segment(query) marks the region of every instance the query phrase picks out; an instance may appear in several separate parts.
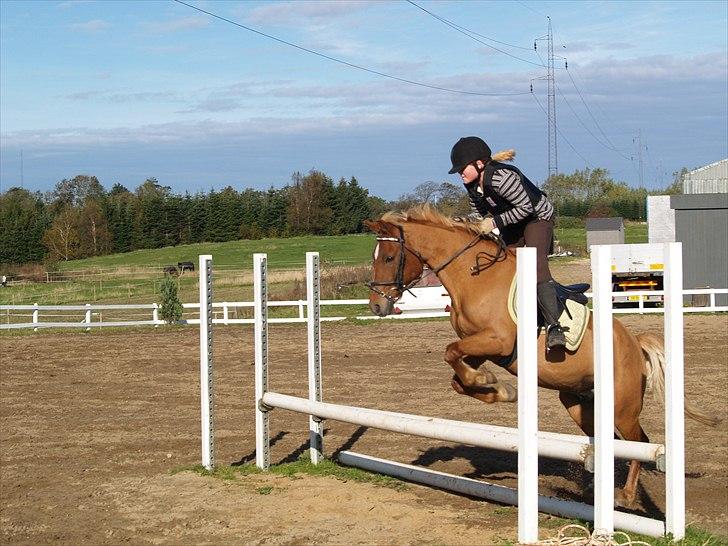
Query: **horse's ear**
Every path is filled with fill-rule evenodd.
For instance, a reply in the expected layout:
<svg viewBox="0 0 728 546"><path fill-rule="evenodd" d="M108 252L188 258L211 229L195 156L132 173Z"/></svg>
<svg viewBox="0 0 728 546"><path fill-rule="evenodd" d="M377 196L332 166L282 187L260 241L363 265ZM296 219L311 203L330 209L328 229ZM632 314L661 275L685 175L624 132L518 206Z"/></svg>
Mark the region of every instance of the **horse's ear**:
<svg viewBox="0 0 728 546"><path fill-rule="evenodd" d="M387 229L387 224L380 220L375 221L371 220L364 220L363 223L369 230L375 233L384 233Z"/></svg>

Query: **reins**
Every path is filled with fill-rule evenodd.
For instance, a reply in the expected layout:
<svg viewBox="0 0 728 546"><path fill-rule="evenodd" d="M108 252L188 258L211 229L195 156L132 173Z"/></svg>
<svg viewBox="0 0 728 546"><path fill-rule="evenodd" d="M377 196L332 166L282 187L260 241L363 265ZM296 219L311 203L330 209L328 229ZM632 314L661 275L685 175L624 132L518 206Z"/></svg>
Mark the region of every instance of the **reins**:
<svg viewBox="0 0 728 546"><path fill-rule="evenodd" d="M407 291L415 295L409 290L421 280L424 272L412 281L404 285L404 272L405 250L410 252L424 264L425 260L420 253L406 245L402 226L397 226L399 233L399 237L377 237L377 241L397 242L400 246L400 256L395 279L391 281L378 281L373 279L365 283L370 290L392 302L396 301L399 296L395 297L375 287L378 286L394 286L400 295ZM436 275L463 254L476 245L480 241L487 238L497 243L499 249L493 254L483 250L476 255L476 264L470 268L471 275L476 276L498 262L505 260L508 250L502 238L491 233L483 235L479 233L471 240L440 265L430 270Z"/></svg>

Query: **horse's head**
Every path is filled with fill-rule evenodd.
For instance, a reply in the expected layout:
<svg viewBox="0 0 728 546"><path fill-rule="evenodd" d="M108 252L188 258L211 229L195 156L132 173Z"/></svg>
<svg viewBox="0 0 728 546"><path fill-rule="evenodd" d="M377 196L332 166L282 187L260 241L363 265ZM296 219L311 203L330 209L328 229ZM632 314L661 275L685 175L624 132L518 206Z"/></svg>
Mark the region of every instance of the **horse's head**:
<svg viewBox="0 0 728 546"><path fill-rule="evenodd" d="M374 221L366 220L365 224L370 230L377 234L377 244L373 253L373 262L372 279L367 284L372 292L369 301L369 305L372 312L381 317L387 316L393 312L395 303L402 295L405 290L422 275L423 269L422 259L406 245L404 228L400 225L382 220Z"/></svg>

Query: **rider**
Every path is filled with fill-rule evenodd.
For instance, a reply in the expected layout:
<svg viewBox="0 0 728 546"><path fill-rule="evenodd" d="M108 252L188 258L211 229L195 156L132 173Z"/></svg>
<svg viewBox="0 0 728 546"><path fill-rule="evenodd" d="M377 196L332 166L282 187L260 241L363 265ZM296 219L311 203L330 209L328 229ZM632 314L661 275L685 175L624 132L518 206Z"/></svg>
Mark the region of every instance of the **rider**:
<svg viewBox="0 0 728 546"><path fill-rule="evenodd" d="M548 349L566 345L564 331L558 323L560 309L556 293L556 284L550 273L547 257L553 241L554 219L554 208L544 193L514 166L502 163L494 159L511 160L515 155L515 151L500 152L493 158L489 147L480 137L470 136L459 139L452 149L450 174L459 174L469 195L471 205L482 218L480 225L482 233L488 233L497 227L505 243L509 246L528 246L537 248L537 295L540 309L546 324Z"/></svg>

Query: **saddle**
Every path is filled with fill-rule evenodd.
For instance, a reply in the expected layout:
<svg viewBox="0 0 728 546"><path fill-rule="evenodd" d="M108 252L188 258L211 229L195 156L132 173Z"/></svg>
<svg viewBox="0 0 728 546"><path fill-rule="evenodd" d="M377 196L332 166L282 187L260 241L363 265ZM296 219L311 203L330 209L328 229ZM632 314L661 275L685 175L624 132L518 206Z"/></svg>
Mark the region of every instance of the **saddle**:
<svg viewBox="0 0 728 546"><path fill-rule="evenodd" d="M566 341L566 349L570 351L576 351L582 342L589 320L590 310L587 306L588 298L584 293L591 286L585 282L571 285L562 285L556 282L556 292L561 312L559 319L559 323L564 330ZM516 278L514 274L508 297L508 309L512 320L517 323L516 302L517 295L516 284ZM543 318L539 311L539 336L545 331Z"/></svg>

